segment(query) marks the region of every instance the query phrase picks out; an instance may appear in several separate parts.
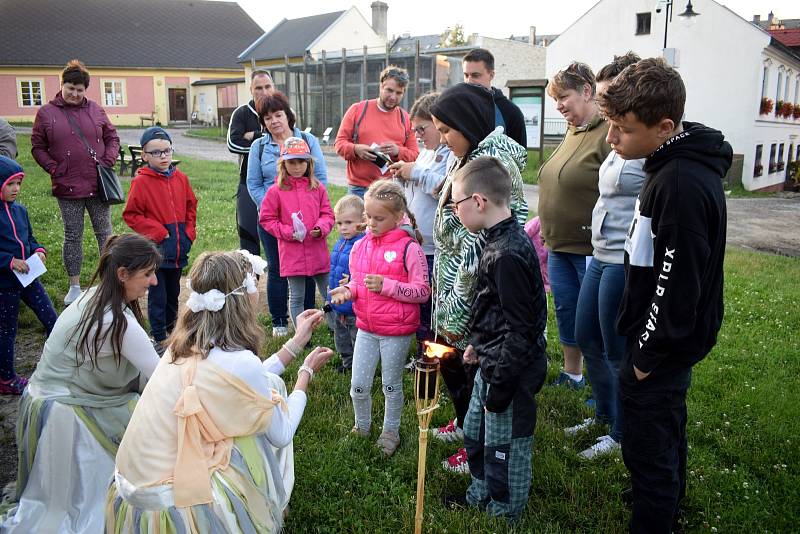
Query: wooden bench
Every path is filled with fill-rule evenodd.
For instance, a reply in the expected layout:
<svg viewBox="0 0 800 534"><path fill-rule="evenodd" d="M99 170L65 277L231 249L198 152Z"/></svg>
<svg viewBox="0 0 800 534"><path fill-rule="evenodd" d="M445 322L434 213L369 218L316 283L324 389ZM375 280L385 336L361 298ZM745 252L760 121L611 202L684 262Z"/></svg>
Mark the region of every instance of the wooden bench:
<svg viewBox="0 0 800 534"><path fill-rule="evenodd" d="M144 127L145 120L146 121L150 122L154 127L156 119L155 116L155 112L153 112L149 115L141 115L139 116L140 120L140 124L143 128Z"/></svg>
<svg viewBox="0 0 800 534"><path fill-rule="evenodd" d="M326 145L330 143L330 136L332 132L333 128L329 127L324 130L322 140L322 144Z"/></svg>
<svg viewBox="0 0 800 534"><path fill-rule="evenodd" d="M121 146L117 160L119 163L119 175L124 176L128 168L132 163L132 159L126 155L125 151Z"/></svg>

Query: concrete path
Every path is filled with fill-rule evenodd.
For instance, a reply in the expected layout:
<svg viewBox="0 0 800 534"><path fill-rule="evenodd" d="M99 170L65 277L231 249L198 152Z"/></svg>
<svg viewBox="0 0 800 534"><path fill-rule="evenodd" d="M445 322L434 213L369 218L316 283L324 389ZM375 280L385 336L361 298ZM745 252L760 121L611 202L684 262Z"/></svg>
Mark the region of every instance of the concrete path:
<svg viewBox="0 0 800 534"><path fill-rule="evenodd" d="M730 198L727 203L728 211L728 244L739 247L800 258L800 194L787 194L762 198ZM218 141L188 137L184 135L187 130L171 128L167 130L173 138L178 159L182 156L211 160L236 162L236 156L228 152L226 145ZM329 181L337 185L346 186L344 161L335 154L332 146L327 146L322 148L325 154ZM143 129L118 129L121 141L126 144L138 144ZM538 185L525 185L525 197L534 213L538 204ZM16 128L21 133L30 133L30 128Z"/></svg>

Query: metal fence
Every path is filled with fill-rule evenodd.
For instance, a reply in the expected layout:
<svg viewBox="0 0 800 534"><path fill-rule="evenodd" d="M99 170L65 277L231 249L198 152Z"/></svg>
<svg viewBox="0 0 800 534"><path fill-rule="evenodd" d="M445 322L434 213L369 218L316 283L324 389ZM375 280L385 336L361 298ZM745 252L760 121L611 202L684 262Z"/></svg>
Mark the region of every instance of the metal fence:
<svg viewBox="0 0 800 534"><path fill-rule="evenodd" d="M566 134L567 130L567 123L565 119L561 118L544 118L544 135L548 137L556 137L561 138Z"/></svg>
<svg viewBox="0 0 800 534"><path fill-rule="evenodd" d="M401 106L408 110L417 97L430 91L441 90L462 81L461 59L432 53L424 54L418 49L413 52L391 52L387 49L379 51L365 47L361 50L323 51L316 56L306 56L302 62L290 62L286 57L282 65L259 67L270 71L276 87L288 96L302 128L311 127L314 134L320 136L329 127L333 128L331 139L335 135L344 114L353 103L378 96L380 72L389 64L405 68L409 73L410 79Z"/></svg>

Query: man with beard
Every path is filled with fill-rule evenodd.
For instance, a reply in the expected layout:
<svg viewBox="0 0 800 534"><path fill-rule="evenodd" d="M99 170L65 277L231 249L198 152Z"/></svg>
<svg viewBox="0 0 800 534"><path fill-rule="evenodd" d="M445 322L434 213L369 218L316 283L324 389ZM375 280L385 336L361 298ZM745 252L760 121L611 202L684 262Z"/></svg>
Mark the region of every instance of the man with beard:
<svg viewBox="0 0 800 534"><path fill-rule="evenodd" d="M405 69L391 65L381 72L379 98L354 103L348 110L343 118L338 131L335 143L336 152L347 161L347 179L349 192L362 198L370 184L384 175L389 163L399 161L414 162L419 152L419 149L408 114L400 105L409 81L409 76Z"/></svg>

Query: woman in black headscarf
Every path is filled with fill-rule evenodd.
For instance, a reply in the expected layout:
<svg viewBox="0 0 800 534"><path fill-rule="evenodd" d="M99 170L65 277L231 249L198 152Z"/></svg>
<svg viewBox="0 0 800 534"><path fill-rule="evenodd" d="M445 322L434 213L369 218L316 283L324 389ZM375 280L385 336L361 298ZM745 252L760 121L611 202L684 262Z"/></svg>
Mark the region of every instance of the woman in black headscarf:
<svg viewBox="0 0 800 534"><path fill-rule="evenodd" d="M469 343L469 327L472 303L475 296L478 263L485 242L481 234L470 233L461 223L452 205L451 188L453 176L466 163L483 155L497 158L512 177L511 210L521 225L525 224L528 210L523 191L521 174L527 159L527 150L502 133L502 128L495 129L494 101L490 92L481 86L461 83L444 91L431 109L433 123L452 152L451 161L439 197L433 232L437 253L434 265L434 313L432 327L440 341L457 348L458 354L442 361L441 372L455 406L456 418L432 433L444 442L463 439L462 427L468 407L477 366L462 362L462 352ZM443 462L443 467L451 472L468 473L466 450L462 448Z"/></svg>

